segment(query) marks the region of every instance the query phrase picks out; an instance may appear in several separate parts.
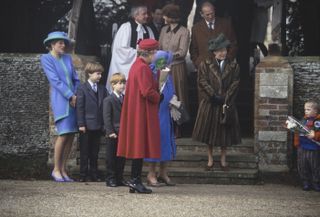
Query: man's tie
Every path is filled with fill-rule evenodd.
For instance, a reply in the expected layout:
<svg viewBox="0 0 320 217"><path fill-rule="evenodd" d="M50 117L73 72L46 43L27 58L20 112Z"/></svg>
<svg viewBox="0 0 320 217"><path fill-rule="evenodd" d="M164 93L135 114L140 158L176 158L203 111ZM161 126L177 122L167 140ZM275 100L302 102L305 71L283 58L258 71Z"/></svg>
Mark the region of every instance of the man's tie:
<svg viewBox="0 0 320 217"><path fill-rule="evenodd" d="M124 96L121 94L120 93L119 99L122 105L123 101Z"/></svg>
<svg viewBox="0 0 320 217"><path fill-rule="evenodd" d="M209 22L209 29L212 30L214 29L214 25L213 22Z"/></svg>
<svg viewBox="0 0 320 217"><path fill-rule="evenodd" d="M95 82L92 86L93 91L96 92L97 92L97 84Z"/></svg>

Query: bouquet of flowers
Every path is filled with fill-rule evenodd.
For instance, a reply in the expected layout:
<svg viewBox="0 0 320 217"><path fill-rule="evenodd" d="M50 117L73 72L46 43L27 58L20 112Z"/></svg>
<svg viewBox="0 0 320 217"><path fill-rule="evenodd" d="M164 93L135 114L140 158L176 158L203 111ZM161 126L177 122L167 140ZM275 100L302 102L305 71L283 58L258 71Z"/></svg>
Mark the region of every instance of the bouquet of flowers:
<svg viewBox="0 0 320 217"><path fill-rule="evenodd" d="M310 130L307 128L296 119L294 117L290 116L289 115L286 121L286 128L289 130L293 132L298 132L304 134L302 135L306 135L310 134Z"/></svg>
<svg viewBox="0 0 320 217"><path fill-rule="evenodd" d="M288 116L287 120L286 121L286 128L292 132L296 132L305 136L306 136L311 133L311 131L298 121L298 120L291 116ZM309 138L311 140L315 143L320 146L320 142L317 141L313 139Z"/></svg>

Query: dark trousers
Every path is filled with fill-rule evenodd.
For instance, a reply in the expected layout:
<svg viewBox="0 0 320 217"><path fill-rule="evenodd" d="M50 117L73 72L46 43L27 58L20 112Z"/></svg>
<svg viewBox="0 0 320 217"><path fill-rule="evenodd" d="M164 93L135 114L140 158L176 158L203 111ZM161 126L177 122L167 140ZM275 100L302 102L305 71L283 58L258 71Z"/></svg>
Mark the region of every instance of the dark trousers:
<svg viewBox="0 0 320 217"><path fill-rule="evenodd" d="M101 130L88 130L84 133L80 133L79 142L80 140L80 176L85 177L87 176L89 171L91 176L97 176L98 168L98 158L99 148L101 136L102 135ZM90 171L89 169L88 165L89 167L90 165Z"/></svg>
<svg viewBox="0 0 320 217"><path fill-rule="evenodd" d="M109 179L114 179L118 182L123 180L123 172L125 164L125 158L121 157L117 157L117 147L118 139L108 138L107 137L106 152L106 171L107 169L106 177L106 181L111 180Z"/></svg>
<svg viewBox="0 0 320 217"><path fill-rule="evenodd" d="M316 184L320 184L320 150L306 150L300 147L298 150L298 170L300 177L303 182L313 183Z"/></svg>

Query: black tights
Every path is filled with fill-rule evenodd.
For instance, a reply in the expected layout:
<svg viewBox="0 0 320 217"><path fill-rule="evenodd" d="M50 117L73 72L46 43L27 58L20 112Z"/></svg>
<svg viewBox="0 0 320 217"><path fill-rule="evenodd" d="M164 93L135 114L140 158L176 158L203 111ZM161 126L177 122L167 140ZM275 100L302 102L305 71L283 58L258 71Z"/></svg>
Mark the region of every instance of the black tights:
<svg viewBox="0 0 320 217"><path fill-rule="evenodd" d="M143 160L142 158L140 159L133 159L132 161L131 174L131 178L134 179L141 179L142 170L143 164Z"/></svg>

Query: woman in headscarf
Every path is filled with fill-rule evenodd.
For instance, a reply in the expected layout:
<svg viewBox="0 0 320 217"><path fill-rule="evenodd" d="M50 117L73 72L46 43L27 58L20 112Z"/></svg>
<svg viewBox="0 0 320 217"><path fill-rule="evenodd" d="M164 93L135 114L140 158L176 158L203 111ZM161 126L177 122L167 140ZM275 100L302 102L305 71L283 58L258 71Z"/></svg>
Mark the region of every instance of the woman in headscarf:
<svg viewBox="0 0 320 217"><path fill-rule="evenodd" d="M172 52L160 50L158 50L153 61L150 65L151 68L155 77L155 78L159 77L159 86L160 92L163 96L163 99L160 104L159 111L160 131L161 151L161 155L160 159L155 159L149 158L144 160L150 163L149 170L147 177L147 185L155 187L160 186L161 181L162 182L169 186L175 185L168 176L167 167L168 161L173 160L176 155L176 146L174 137L173 122L170 112L170 102L175 95L175 93L172 76L170 69L168 68L172 62L173 56ZM159 175L157 178L156 167L156 163L160 163L160 168Z"/></svg>

